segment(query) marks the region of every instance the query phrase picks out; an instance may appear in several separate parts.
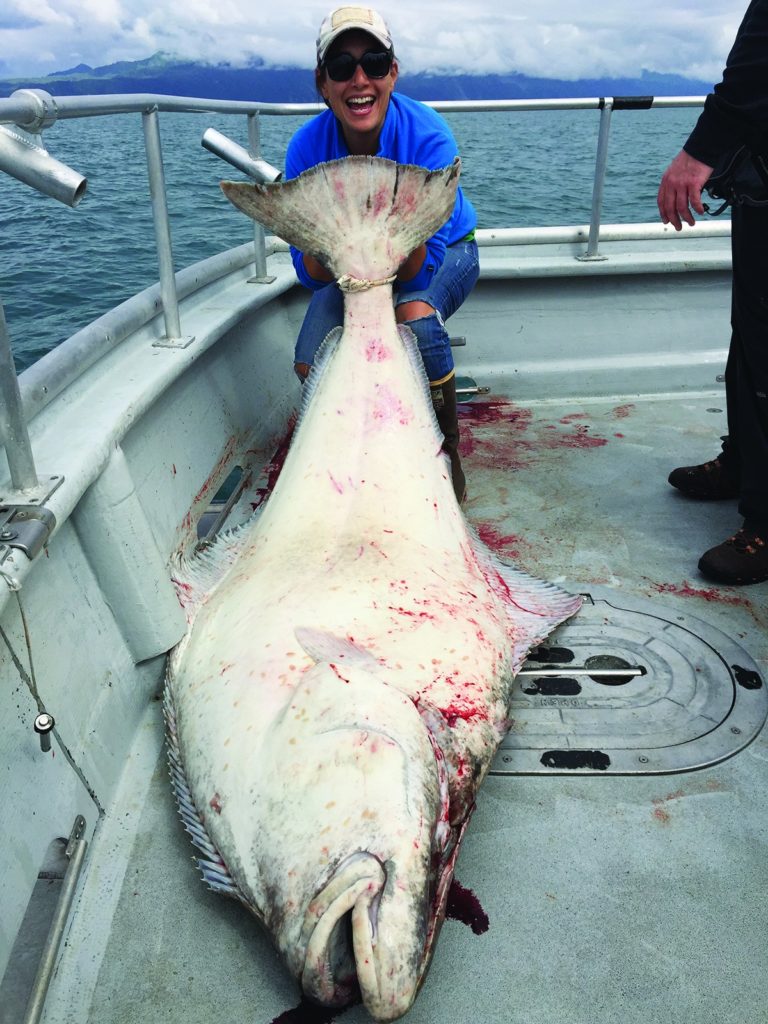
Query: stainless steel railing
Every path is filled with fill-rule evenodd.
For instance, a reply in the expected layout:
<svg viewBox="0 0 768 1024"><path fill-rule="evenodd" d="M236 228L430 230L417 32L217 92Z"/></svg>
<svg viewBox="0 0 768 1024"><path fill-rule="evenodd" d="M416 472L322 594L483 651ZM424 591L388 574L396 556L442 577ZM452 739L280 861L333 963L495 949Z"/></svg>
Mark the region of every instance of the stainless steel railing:
<svg viewBox="0 0 768 1024"><path fill-rule="evenodd" d="M312 115L325 109L321 103L266 103L204 99L147 94L55 97L41 90L23 89L0 101L0 169L71 205L76 205L86 186L85 180L47 153L42 144L42 132L58 120L136 113L142 114L159 271L161 308L165 323L165 342L170 347L185 347L192 339L184 335L180 315L159 128L160 113L203 113L246 116L248 124L248 156L254 165L245 170L264 180L275 180L260 153L260 116ZM427 104L442 113L471 113L495 111L597 110L601 115L593 179L589 233L585 251L577 259L602 260L599 247L603 193L608 159L611 119L614 110L703 106L704 97L613 97L533 100L437 101ZM32 490L36 476L5 324L0 307L0 384L3 401L0 411L0 439L5 443L14 491ZM261 225L255 225L253 247L254 281L267 283L265 238ZM65 380L57 379L57 391L78 375L77 361L68 366ZM243 169L243 164L232 159L225 145L218 144L218 154Z"/></svg>

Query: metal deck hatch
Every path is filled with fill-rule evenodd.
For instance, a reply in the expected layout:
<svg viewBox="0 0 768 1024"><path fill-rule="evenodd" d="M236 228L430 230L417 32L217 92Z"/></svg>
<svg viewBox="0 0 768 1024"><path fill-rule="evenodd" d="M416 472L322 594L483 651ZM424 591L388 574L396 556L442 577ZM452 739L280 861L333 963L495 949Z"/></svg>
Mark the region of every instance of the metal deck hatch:
<svg viewBox="0 0 768 1024"><path fill-rule="evenodd" d="M492 762L491 774L651 774L681 772L704 768L732 756L753 740L768 716L768 692L757 666L748 653L730 638L702 620L662 608L650 600L634 599L602 587L585 592L585 602L579 614L553 632L545 644L532 652L515 681L511 709L513 724Z"/></svg>

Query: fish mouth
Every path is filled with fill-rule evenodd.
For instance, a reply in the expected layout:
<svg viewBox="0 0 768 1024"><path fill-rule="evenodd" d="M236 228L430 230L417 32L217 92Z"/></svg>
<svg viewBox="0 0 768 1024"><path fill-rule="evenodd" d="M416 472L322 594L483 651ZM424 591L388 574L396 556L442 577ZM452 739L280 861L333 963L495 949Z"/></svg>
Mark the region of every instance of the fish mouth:
<svg viewBox="0 0 768 1024"><path fill-rule="evenodd" d="M302 928L302 940L306 946L301 982L304 993L322 1005L343 1006L362 996L367 1006L379 1004L382 995L374 947L377 935L378 909L387 880L387 872L380 860L372 854L361 852L348 857L338 867L330 880L308 905Z"/></svg>

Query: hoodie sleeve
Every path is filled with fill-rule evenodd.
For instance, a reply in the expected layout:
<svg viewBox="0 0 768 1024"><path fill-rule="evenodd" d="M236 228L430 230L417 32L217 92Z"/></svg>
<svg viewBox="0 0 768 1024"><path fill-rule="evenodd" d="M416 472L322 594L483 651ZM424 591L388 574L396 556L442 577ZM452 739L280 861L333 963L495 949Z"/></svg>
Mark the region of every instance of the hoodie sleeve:
<svg viewBox="0 0 768 1024"><path fill-rule="evenodd" d="M451 165L458 154L458 148L448 127L433 112L427 111L427 115L433 123L419 125L420 132L413 162L434 171ZM420 271L411 280L397 283L398 292L405 293L425 290L445 259L446 248L449 241L450 219L430 238L426 241L426 255Z"/></svg>
<svg viewBox="0 0 768 1024"><path fill-rule="evenodd" d="M286 153L285 168L285 176L287 180L297 177L306 170L320 162L328 157L318 157L316 151L319 141L310 137L315 134L313 122L308 122L304 127L295 133L289 142ZM303 253L294 246L290 246L290 256L299 281L303 286L313 291L317 291L331 282L316 280L309 275L303 262Z"/></svg>

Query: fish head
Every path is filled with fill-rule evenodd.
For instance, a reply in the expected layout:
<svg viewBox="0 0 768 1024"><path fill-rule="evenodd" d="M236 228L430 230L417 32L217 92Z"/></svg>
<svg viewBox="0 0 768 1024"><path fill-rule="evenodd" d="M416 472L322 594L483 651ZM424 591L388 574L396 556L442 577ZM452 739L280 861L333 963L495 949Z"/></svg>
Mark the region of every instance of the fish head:
<svg viewBox="0 0 768 1024"><path fill-rule="evenodd" d="M427 967L435 924L435 866L448 834L447 786L428 732L412 700L368 669L339 660L311 666L294 692L290 706L270 737L270 763L284 768L269 784L271 806L262 817L265 824L280 816L280 828L272 840L263 832L257 838L260 864L272 866L266 881L271 903L264 916L286 961L308 997L326 1005L343 1005L361 998L375 1020L396 1020L411 1007Z"/></svg>

